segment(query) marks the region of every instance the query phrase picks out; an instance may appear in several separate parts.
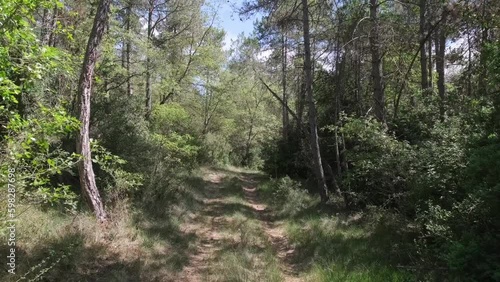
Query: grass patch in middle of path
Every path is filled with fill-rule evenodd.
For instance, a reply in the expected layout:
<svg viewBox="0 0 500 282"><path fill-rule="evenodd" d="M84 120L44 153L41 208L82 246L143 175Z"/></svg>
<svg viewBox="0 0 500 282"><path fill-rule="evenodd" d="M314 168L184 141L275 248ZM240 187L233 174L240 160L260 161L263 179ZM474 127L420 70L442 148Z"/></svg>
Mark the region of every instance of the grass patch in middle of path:
<svg viewBox="0 0 500 282"><path fill-rule="evenodd" d="M248 204L248 200L243 191L244 187L251 187L257 184L255 178L263 176L253 172L240 172L236 173L232 171L225 172L226 176L221 186L220 192L223 200L217 207L220 216L225 218L226 224L220 226L219 232L229 233L229 238L232 238L232 243L223 245L221 250L217 252L207 274L203 281L234 281L249 282L253 281L257 282L264 281L274 282L283 281L282 275L278 261L263 228L262 223L259 219L259 214Z"/></svg>
<svg viewBox="0 0 500 282"><path fill-rule="evenodd" d="M249 218L241 213L236 213L227 218L230 223L228 230L235 239L235 244L227 246L220 251L211 267L211 277L205 281L239 281L243 282L256 281L267 281L272 282L283 281L278 262L266 238L265 234L259 221L253 218Z"/></svg>
<svg viewBox="0 0 500 282"><path fill-rule="evenodd" d="M213 274L209 281L233 281L237 282L262 281L274 282L283 281L278 264L272 252L268 250L261 252L246 248L236 248L223 251L220 255L217 261L212 268Z"/></svg>

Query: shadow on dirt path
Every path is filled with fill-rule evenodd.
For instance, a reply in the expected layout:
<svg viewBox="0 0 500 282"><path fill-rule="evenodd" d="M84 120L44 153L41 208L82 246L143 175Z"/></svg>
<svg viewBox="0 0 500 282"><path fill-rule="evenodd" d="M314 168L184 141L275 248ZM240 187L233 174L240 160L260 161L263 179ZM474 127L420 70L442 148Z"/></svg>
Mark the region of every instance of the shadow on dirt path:
<svg viewBox="0 0 500 282"><path fill-rule="evenodd" d="M277 263L278 277L275 281L300 281L297 269L293 263L294 250L290 245L281 222L275 221L270 210L259 198L257 186L265 178L262 174L242 171L237 169L233 170L223 169L203 168L203 206L199 212L190 216L190 220L181 227L186 234L195 234L198 239L194 251L189 257L189 261L179 275L178 281L227 281L231 279L222 277L217 272L216 268L221 268L220 259L227 250L238 250L243 245L248 246L246 232L242 226L250 222L258 226L252 229L259 229L259 241L252 246L252 250L256 250L261 253L271 253ZM258 275L248 275L236 281L259 281ZM231 273L231 265L223 265L224 272ZM254 265L262 264L256 256ZM248 269L257 273L261 269Z"/></svg>

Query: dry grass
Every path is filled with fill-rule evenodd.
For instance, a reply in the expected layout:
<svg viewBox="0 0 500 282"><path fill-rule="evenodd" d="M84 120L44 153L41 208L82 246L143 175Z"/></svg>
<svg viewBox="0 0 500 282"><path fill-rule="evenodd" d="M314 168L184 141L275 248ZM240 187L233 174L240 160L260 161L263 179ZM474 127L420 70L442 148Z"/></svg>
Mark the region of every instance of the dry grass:
<svg viewBox="0 0 500 282"><path fill-rule="evenodd" d="M31 281L216 281L283 281L277 258L264 230L255 204L249 203L242 188L256 184L254 178L263 176L246 170L201 168L198 172L183 176L169 184L171 190L159 195L158 199L149 198L135 203L118 202L109 210L110 220L105 227L98 225L90 213L79 213L75 216L49 209L45 211L35 207L19 207L27 210L19 215L17 229L17 245L18 263L15 275L0 274L0 281L16 281L20 279ZM2 257L6 256L8 249L5 241L0 243Z"/></svg>
<svg viewBox="0 0 500 282"><path fill-rule="evenodd" d="M109 224L105 228L97 225L92 215L83 213L73 216L52 210L41 210L34 207L20 207L19 211L25 210L19 217L17 228L17 243L18 267L16 275L0 274L0 281L16 281L24 277L28 281L212 281L408 281L412 276L395 268L393 263L403 246L389 227L380 224L385 218L366 218L357 214L349 217L333 216L315 211L313 205L316 201L303 193L287 195L298 199L284 203L297 201L308 204L292 217L279 218L280 207L274 207L277 212L273 215L261 200L272 191L254 189L263 179L261 174L240 170L203 168L198 173L187 175L179 181L172 197L168 195L156 201L148 201L146 205L123 202L115 204L111 211ZM6 257L8 249L4 240L1 246L2 257Z"/></svg>

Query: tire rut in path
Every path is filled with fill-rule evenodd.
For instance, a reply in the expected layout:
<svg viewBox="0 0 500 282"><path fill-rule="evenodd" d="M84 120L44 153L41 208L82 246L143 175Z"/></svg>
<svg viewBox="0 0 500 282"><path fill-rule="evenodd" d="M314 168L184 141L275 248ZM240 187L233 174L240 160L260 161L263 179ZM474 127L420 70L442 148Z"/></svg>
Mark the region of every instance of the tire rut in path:
<svg viewBox="0 0 500 282"><path fill-rule="evenodd" d="M190 257L188 263L179 275L179 281L195 282L210 281L209 276L210 268L217 256L217 253L223 249L224 245L229 243L220 231L225 223L227 223L227 214L224 214L222 207L226 204L222 196L219 191L223 184L223 178L228 175L218 172L208 171L204 176L204 180L209 184L205 189L205 193L208 197L203 200L203 208L184 229L186 233L195 233L199 239L194 252ZM237 177L241 181L245 204L254 214L255 219L259 221L267 240L272 248L280 267L281 273L284 281L294 282L303 280L299 278L297 268L292 262L294 254L294 250L286 236L281 222L277 222L273 220L272 214L268 207L260 201L256 188L258 182L253 177L244 175L238 173Z"/></svg>
<svg viewBox="0 0 500 282"><path fill-rule="evenodd" d="M188 265L184 267L183 271L180 273L179 281L194 282L201 282L206 280L211 262L215 257L217 252L221 250L222 236L218 231L222 221L224 220L224 215L219 215L215 209L222 201L219 197L216 189L221 183L224 175L215 173L211 173L204 176L204 180L212 185L212 187L207 187L205 192L211 196L203 200L203 208L184 229L184 233L195 233L199 240L194 253L190 256Z"/></svg>
<svg viewBox="0 0 500 282"><path fill-rule="evenodd" d="M286 234L281 222L276 222L273 218L272 212L268 209L267 205L263 204L259 198L256 187L257 182L252 179L247 177L243 177L242 180L250 185L242 187L245 199L256 214L256 218L260 221L268 241L272 247L277 257L284 280L292 282L297 281L304 281L298 277L299 272L292 261L294 256L295 249L291 245L285 234Z"/></svg>

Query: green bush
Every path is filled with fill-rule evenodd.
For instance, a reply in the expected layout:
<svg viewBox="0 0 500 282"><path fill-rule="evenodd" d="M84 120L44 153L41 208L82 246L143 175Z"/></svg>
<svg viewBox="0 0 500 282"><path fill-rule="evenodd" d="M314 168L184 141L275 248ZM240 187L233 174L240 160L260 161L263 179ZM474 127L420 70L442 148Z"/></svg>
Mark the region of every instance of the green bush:
<svg viewBox="0 0 500 282"><path fill-rule="evenodd" d="M95 141L92 141L91 145L93 162L98 169L96 169L97 179L99 185L104 192L104 196L107 204L115 204L124 199L131 196L138 191L138 187L142 186L142 175L138 173L133 173L125 171L123 167L127 162L119 157L110 153L110 152Z"/></svg>
<svg viewBox="0 0 500 282"><path fill-rule="evenodd" d="M301 183L290 178L287 176L282 178L272 180L262 185L260 189L263 193L268 194L270 197L273 208L277 213L278 215L285 216L294 216L319 202L318 198L308 193L306 189L302 187Z"/></svg>
<svg viewBox="0 0 500 282"><path fill-rule="evenodd" d="M498 235L500 231L500 208L497 204L500 200L500 142L496 136L492 134L482 145L472 150L468 157L469 163L461 172L464 176L461 186L463 192L445 200L438 199L428 203L428 208L419 214L419 219L425 227L424 238L432 242L431 254L443 263L457 276L463 276L472 281L498 281L500 277L500 260L497 249L500 244L500 239Z"/></svg>
<svg viewBox="0 0 500 282"><path fill-rule="evenodd" d="M309 175L309 167L307 167L307 158L303 150L299 136L292 134L287 141L281 138L274 138L263 144L262 151L263 164L262 167L263 171L275 177L283 177L287 175L297 178L307 178Z"/></svg>
<svg viewBox="0 0 500 282"><path fill-rule="evenodd" d="M346 143L350 148L345 155L350 164L349 170L342 179L342 186L349 197L350 204L361 206L376 205L399 208L406 202L411 190L410 186L416 174L415 166L417 157L416 152L413 147L406 142L398 140L382 128L380 124L371 119L363 119L347 118L345 124L340 130L345 135Z"/></svg>
<svg viewBox="0 0 500 282"><path fill-rule="evenodd" d="M76 208L76 194L72 192L69 185L57 181L65 171L71 173L79 159L77 154L63 150L61 139L77 130L79 125L79 121L70 116L61 108L53 110L40 106L37 110L41 115L33 116L29 119L24 119L18 114L14 115L7 126L9 134L6 138L5 146L8 153L4 156L5 160L1 167L2 183L6 183L7 169L11 168L15 169L17 193L20 197L30 202L53 206L61 205L65 208L72 209Z"/></svg>

